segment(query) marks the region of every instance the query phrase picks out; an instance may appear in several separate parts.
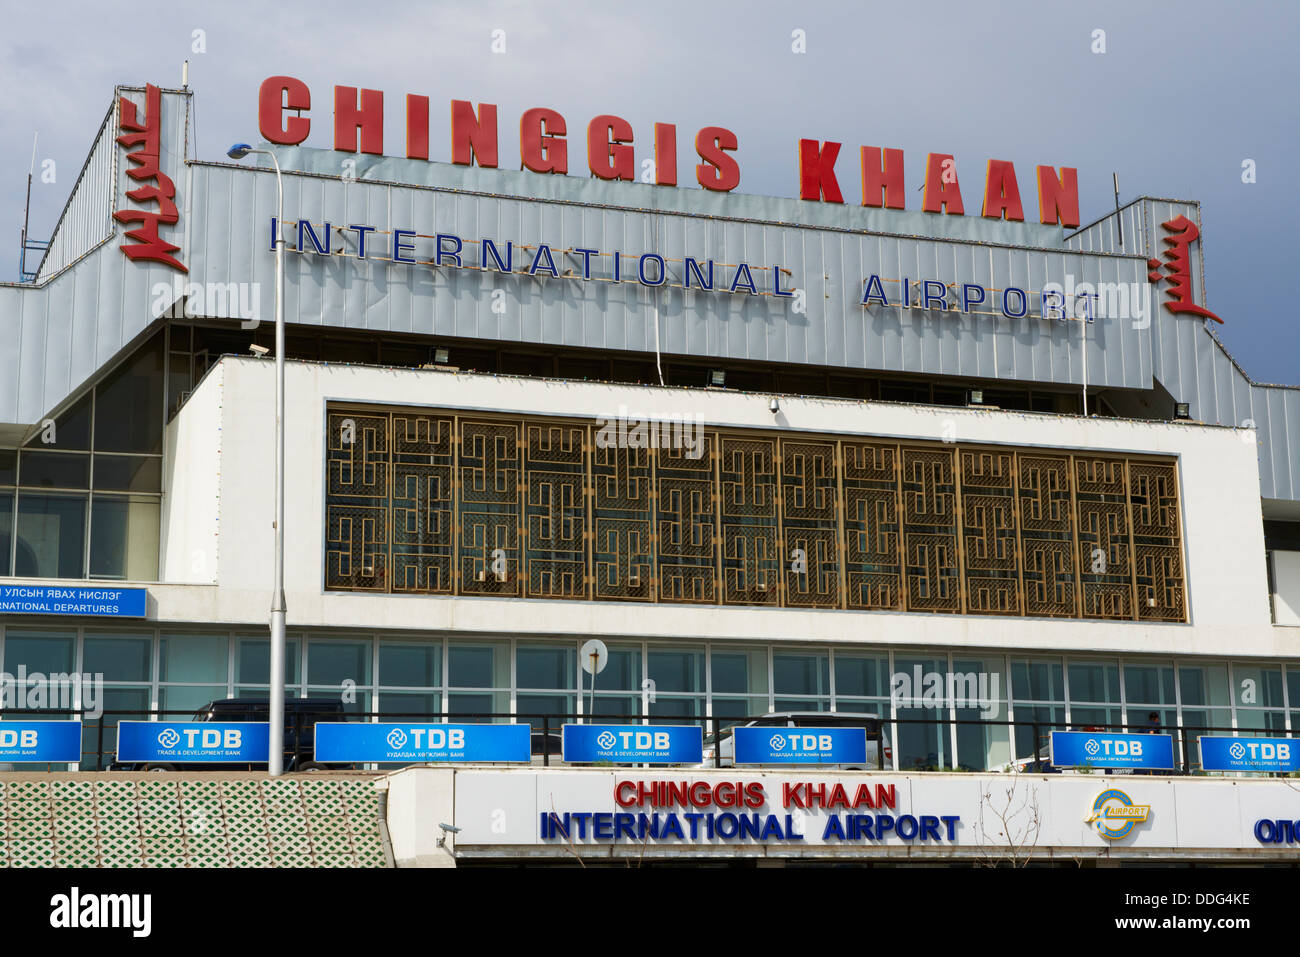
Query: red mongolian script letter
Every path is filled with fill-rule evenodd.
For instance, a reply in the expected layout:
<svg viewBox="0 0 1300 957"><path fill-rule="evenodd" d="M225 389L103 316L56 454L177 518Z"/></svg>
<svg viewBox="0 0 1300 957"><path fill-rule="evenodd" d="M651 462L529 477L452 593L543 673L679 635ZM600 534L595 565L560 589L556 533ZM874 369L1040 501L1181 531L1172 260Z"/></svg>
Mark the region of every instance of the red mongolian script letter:
<svg viewBox="0 0 1300 957"><path fill-rule="evenodd" d="M121 223L139 222L139 226L126 232L126 237L136 242L121 247L128 259L160 262L182 272L188 272L188 268L171 254L180 250L178 246L163 240L159 235L159 225L175 225L179 218L173 181L160 171L161 96L159 88L151 84L146 87L145 117L141 118L135 104L123 96L119 99L120 129L124 132L115 140L125 148L136 148L126 155L132 166L126 171L129 178L146 184L125 193L126 197L137 203L157 203L157 212L131 208L115 211L112 218Z"/></svg>

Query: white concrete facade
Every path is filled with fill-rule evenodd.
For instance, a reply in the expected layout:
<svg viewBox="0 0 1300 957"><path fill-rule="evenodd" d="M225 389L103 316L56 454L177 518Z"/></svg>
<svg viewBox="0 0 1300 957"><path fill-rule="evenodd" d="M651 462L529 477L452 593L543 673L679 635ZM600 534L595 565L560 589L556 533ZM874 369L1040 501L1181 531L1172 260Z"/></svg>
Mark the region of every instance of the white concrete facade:
<svg viewBox="0 0 1300 957"><path fill-rule="evenodd" d="M500 377L419 370L292 362L287 365L287 593L290 627L359 628L486 635L551 636L595 635L640 638L866 643L883 646L1263 657L1295 656L1295 632L1271 624L1255 433L1248 429L782 396L778 415L772 415L767 395ZM989 617L914 613L787 609L326 592L324 588L324 466L327 404L339 402L572 417L589 421L625 406L634 414L694 413L710 425L829 434L1174 456L1178 461L1190 616L1187 624ZM272 566L272 362L227 356L209 373L168 428L161 585L151 586L151 616L163 621L264 624Z"/></svg>

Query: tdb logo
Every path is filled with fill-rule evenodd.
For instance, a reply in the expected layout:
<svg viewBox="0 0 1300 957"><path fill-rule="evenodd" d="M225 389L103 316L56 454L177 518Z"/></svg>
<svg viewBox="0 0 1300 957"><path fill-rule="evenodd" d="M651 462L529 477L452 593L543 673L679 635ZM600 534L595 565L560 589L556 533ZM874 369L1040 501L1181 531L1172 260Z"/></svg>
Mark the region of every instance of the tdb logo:
<svg viewBox="0 0 1300 957"><path fill-rule="evenodd" d="M1284 743L1258 742L1248 741L1243 743L1239 741L1234 743L1230 749L1230 753L1234 759L1240 760L1249 753L1251 761L1270 761L1289 762L1291 758L1291 745Z"/></svg>
<svg viewBox="0 0 1300 957"><path fill-rule="evenodd" d="M1126 793L1117 789L1108 789L1097 796L1090 815L1085 819L1085 823L1094 824L1100 836L1110 840L1118 840L1127 836L1137 823L1143 823L1147 821L1151 811L1150 806L1134 805Z"/></svg>
<svg viewBox="0 0 1300 957"><path fill-rule="evenodd" d="M670 749L671 743L671 734L666 731L622 731L616 732L604 731L597 738L597 745L604 750L609 750L615 747L616 741L621 743L622 749L639 751L654 750L661 751Z"/></svg>
<svg viewBox="0 0 1300 957"><path fill-rule="evenodd" d="M833 748L833 740L831 734L797 733L792 733L789 738L793 750L804 752L830 752Z"/></svg>
<svg viewBox="0 0 1300 957"><path fill-rule="evenodd" d="M784 749L787 743L787 742L784 736L780 734L775 734L770 740L770 745L774 751L780 751Z"/></svg>
<svg viewBox="0 0 1300 957"><path fill-rule="evenodd" d="M389 746L395 750L399 750L406 744L407 736L400 728L395 728L387 735L386 740Z"/></svg>
<svg viewBox="0 0 1300 957"><path fill-rule="evenodd" d="M0 733L0 748L36 748L38 740L36 729L2 729Z"/></svg>
<svg viewBox="0 0 1300 957"><path fill-rule="evenodd" d="M413 740L415 749L440 750L448 749L453 750L463 750L465 746L465 732L463 728L414 727L410 729L410 736ZM401 729L395 729L399 734Z"/></svg>
<svg viewBox="0 0 1300 957"><path fill-rule="evenodd" d="M1142 742L1137 740L1109 739L1098 740L1090 737L1085 744L1085 750L1090 755L1095 755L1104 750L1105 756L1124 757L1141 757L1143 753Z"/></svg>
<svg viewBox="0 0 1300 957"><path fill-rule="evenodd" d="M596 741L597 746L603 750L610 750L616 745L617 741L615 734L611 731L604 731L597 736Z"/></svg>
<svg viewBox="0 0 1300 957"><path fill-rule="evenodd" d="M196 748L210 750L216 749L239 750L242 746L242 732L239 728L214 729L186 728L179 731L173 728L167 728L158 735L158 744L167 751L176 748L183 736L186 748L192 750Z"/></svg>

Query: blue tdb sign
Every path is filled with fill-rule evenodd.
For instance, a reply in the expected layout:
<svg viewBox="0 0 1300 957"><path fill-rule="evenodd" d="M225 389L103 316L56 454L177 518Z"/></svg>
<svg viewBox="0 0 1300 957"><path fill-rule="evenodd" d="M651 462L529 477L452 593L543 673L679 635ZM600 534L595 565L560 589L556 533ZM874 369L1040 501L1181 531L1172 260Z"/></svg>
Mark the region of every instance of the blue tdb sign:
<svg viewBox="0 0 1300 957"><path fill-rule="evenodd" d="M1175 768L1172 736L1163 734L1135 734L1100 732L1070 732L1052 731L1050 764L1059 767L1143 769L1148 770L1171 770Z"/></svg>
<svg viewBox="0 0 1300 957"><path fill-rule="evenodd" d="M1231 736L1202 736L1198 738L1202 768L1208 771L1239 771L1289 773L1300 771L1300 741L1288 738L1237 737Z"/></svg>
<svg viewBox="0 0 1300 957"><path fill-rule="evenodd" d="M697 764L703 761L702 728L694 726L605 725L565 724L562 730L562 758L565 763L592 762L666 764Z"/></svg>
<svg viewBox="0 0 1300 957"><path fill-rule="evenodd" d="M531 758L531 725L525 724L415 724L319 722L315 727L315 753L317 761L327 763L443 762L529 762Z"/></svg>
<svg viewBox="0 0 1300 957"><path fill-rule="evenodd" d="M81 761L82 726L79 720L41 721L0 720L0 761L7 762L75 763Z"/></svg>
<svg viewBox="0 0 1300 957"><path fill-rule="evenodd" d="M802 728L770 727L738 727L734 728L735 750L735 764L866 764L866 733L864 728Z"/></svg>
<svg viewBox="0 0 1300 957"><path fill-rule="evenodd" d="M176 762L267 763L269 750L269 725L265 722L167 722L123 721L118 724L117 760L126 763Z"/></svg>

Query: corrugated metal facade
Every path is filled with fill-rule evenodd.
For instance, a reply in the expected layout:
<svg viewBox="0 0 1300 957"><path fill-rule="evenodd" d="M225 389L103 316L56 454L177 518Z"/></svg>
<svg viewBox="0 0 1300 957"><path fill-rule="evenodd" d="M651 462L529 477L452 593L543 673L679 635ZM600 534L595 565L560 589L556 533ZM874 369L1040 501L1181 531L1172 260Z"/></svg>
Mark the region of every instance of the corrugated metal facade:
<svg viewBox="0 0 1300 957"><path fill-rule="evenodd" d="M289 323L638 352L654 351L656 322L663 353L956 377L1078 385L1082 377L1080 324L1041 320L1037 293L1049 282L1123 283L1146 289L1147 258L1158 244L1159 224L1180 212L1200 223L1196 204L1143 198L1121 210L1125 252L1120 253L1114 214L1066 238L1059 229L1034 225L689 190L302 149L283 149L286 219L332 224L455 234L465 241L466 264L478 264L476 243L483 238L515 243L515 274L308 254L287 256L286 316ZM117 134L112 113L55 236L59 251L33 286L0 286L0 361L18 373L0 380L0 423L36 423L152 323L158 283L258 284L261 319L273 316L274 262L269 240L276 179L265 168L184 162L187 93L164 93L162 168L175 181L183 221L165 235L181 245L188 277L158 264L132 263L111 243L94 248L94 223L104 221L103 176L116 177L115 203L122 203L124 150L109 165L98 153ZM1253 385L1197 319L1174 317L1158 307L1148 319L1102 317L1088 327L1088 385L1147 391L1158 381L1202 420L1237 426L1252 418L1260 430L1263 496L1300 500L1300 445L1287 426L1300 420L1300 390ZM801 291L803 299L711 292L519 274L538 242L551 246L559 271L580 269L576 246L623 253L625 275L635 276L637 257L651 251L669 259L669 282L680 281L683 256L717 260L720 281L730 281L729 264L748 262L761 289L770 290L773 266L788 270L782 285ZM995 300L1010 285L1030 291L1030 316L1020 318L861 304L865 278L879 274L891 303L899 300L901 279L981 284ZM1203 290L1203 262L1193 250L1193 288ZM84 256L61 273L53 265ZM144 91L125 91L142 105Z"/></svg>

